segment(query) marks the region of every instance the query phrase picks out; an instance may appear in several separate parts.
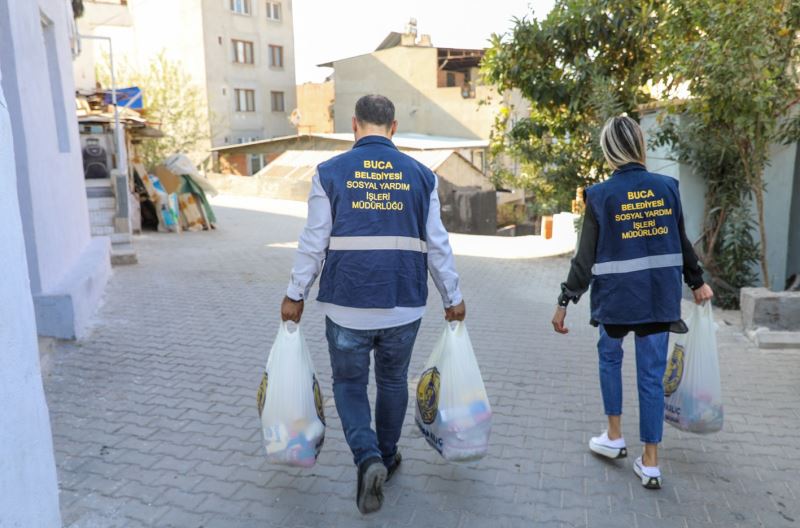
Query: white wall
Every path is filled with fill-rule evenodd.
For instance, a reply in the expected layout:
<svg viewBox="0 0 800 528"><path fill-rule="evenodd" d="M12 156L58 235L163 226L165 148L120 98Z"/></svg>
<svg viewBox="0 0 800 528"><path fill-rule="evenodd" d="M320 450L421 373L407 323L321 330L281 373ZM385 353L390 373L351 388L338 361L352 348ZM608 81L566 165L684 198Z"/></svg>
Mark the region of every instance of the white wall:
<svg viewBox="0 0 800 528"><path fill-rule="evenodd" d="M790 218L794 207L796 217L800 207L796 196L800 196L800 173L796 164L798 160L798 145L771 145L769 163L764 172L765 189L764 200L768 270L772 290L783 290L787 275L797 272L798 259L789 252L795 250L796 240L800 240L800 228ZM698 239L702 231L705 204L706 184L702 176L697 174L687 165L678 163L669 159L670 151L669 146L656 149L648 149L647 165L649 170L677 178L680 182L681 199L685 220L687 235L692 242ZM641 123L647 139L655 132L657 112L651 112L642 116ZM754 221L757 222L757 209L753 202L751 208ZM754 271L761 277L760 261L753 266ZM753 233L755 240L761 240L757 227Z"/></svg>
<svg viewBox="0 0 800 528"><path fill-rule="evenodd" d="M17 195L16 174L13 139L2 87L0 84L0 249L0 321L0 443L0 526L11 528L56 528L61 526L56 472L48 411L42 384L33 304L30 289L24 238ZM8 14L8 0L0 0L0 19ZM1 66L6 67L4 56L0 61Z"/></svg>
<svg viewBox="0 0 800 528"><path fill-rule="evenodd" d="M800 185L800 180L796 179L796 169L795 164L798 144L794 143L789 145L771 145L769 163L765 170L764 177L766 188L764 199L764 208L767 242L767 258L772 290L784 290L786 279L789 274L795 272L787 269L787 264L790 260L788 253L791 239L795 236L800 226L790 224L790 217L792 205L793 190L795 186ZM757 210L754 203L753 210ZM795 233L790 232L794 229Z"/></svg>
<svg viewBox="0 0 800 528"><path fill-rule="evenodd" d="M109 239L90 237L89 217L76 115L71 49L68 35L72 14L70 3L64 0L42 0L26 2L4 0L0 5L0 63L12 127L16 163L17 191L24 233L30 281L30 291L33 295L38 330L41 335L70 339L81 335L88 327L110 273Z"/></svg>
<svg viewBox="0 0 800 528"><path fill-rule="evenodd" d="M131 28L132 20L128 7L124 5L111 3L100 3L85 1L84 14L77 22L78 32L84 35L94 35L110 37L122 47L132 47L129 41L133 36ZM96 86L95 69L95 64L103 59L108 53L108 42L100 42L90 39L85 39L80 42L80 53L74 61L73 65L76 88L84 90L94 90Z"/></svg>
<svg viewBox="0 0 800 528"><path fill-rule="evenodd" d="M83 177L81 151L75 109L71 56L67 33L67 3L62 0L40 0L36 2L7 2L8 17L0 15L0 53L3 59L4 86L11 113L22 117L12 121L18 170L18 184L33 294L55 289L60 281L75 263L90 240L88 208ZM49 59L40 13L53 22L48 31L51 42Z"/></svg>
<svg viewBox="0 0 800 528"><path fill-rule="evenodd" d="M647 148L647 169L653 172L673 177L679 181L679 185L687 237L693 242L698 240L703 230L706 185L702 178L695 175L690 167L670 159L672 155L671 150L667 145L656 148ZM652 112L643 115L641 119L641 125L645 134L645 139L648 144L652 136L657 133L658 125L656 121L657 113Z"/></svg>

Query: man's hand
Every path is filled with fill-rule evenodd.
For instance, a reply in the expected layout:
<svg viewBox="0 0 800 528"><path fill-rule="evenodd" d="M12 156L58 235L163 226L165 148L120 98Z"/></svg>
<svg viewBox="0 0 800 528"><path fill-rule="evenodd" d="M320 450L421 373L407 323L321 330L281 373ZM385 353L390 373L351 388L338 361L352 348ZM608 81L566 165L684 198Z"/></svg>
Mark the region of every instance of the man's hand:
<svg viewBox="0 0 800 528"><path fill-rule="evenodd" d="M282 321L292 321L299 324L304 308L304 301L302 300L297 301L290 299L287 295L283 300L281 304L281 315Z"/></svg>
<svg viewBox="0 0 800 528"><path fill-rule="evenodd" d="M447 322L456 321L464 321L466 313L465 304L463 300L458 304L445 309L445 318Z"/></svg>
<svg viewBox="0 0 800 528"><path fill-rule="evenodd" d="M553 327L556 332L562 334L567 334L570 330L564 325L567 312L566 307L558 306L552 320Z"/></svg>
<svg viewBox="0 0 800 528"><path fill-rule="evenodd" d="M714 294L713 290L706 284L692 291L694 298L696 304L701 304L713 298Z"/></svg>

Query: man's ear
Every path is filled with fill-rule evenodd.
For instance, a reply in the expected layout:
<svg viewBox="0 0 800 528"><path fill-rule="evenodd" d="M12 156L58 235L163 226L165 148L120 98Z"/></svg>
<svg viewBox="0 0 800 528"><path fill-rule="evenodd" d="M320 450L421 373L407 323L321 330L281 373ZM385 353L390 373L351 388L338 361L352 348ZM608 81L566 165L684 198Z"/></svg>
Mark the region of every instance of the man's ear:
<svg viewBox="0 0 800 528"><path fill-rule="evenodd" d="M356 133L358 129L358 124L357 120L355 116L353 116L352 119L352 129L353 133Z"/></svg>
<svg viewBox="0 0 800 528"><path fill-rule="evenodd" d="M396 134L397 130L398 124L397 120L394 120L389 131L389 136L390 138Z"/></svg>

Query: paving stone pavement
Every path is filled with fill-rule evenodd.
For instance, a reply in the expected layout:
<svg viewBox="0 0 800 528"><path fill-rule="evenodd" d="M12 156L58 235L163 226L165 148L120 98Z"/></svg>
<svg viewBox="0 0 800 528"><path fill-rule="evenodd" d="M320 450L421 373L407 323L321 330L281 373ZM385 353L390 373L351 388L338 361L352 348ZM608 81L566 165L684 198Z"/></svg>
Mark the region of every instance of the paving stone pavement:
<svg viewBox="0 0 800 528"><path fill-rule="evenodd" d="M588 301L570 308L571 333L567 337L554 334L549 323L558 286L566 271L568 259L516 260L456 257L468 306L467 323L495 413L490 455L478 462L460 466L443 461L414 429L411 398L401 446L405 463L387 488L384 510L366 518L358 514L354 501L356 475L331 397L330 371L320 312L313 302L306 308L304 327L321 382L329 423L324 449L315 468L297 469L268 465L263 457L255 394L269 347L277 331L279 308L294 251L284 244L297 239L303 219L231 208L217 208L220 229L211 233L147 234L136 239L140 264L116 268L92 335L79 343L60 344L46 388L52 418L64 525L72 528L117 527L493 527L791 527L800 525L800 355L783 352L762 353L748 344L737 327L720 320L719 340L727 421L723 433L702 437L666 427L662 455L665 488L656 492L641 488L631 470L632 459L610 462L587 453L588 438L604 428L597 373L594 329L588 326ZM410 380L412 384L443 325L438 296L433 290L412 361ZM630 353L625 363L625 432L630 446L639 438L633 362Z"/></svg>

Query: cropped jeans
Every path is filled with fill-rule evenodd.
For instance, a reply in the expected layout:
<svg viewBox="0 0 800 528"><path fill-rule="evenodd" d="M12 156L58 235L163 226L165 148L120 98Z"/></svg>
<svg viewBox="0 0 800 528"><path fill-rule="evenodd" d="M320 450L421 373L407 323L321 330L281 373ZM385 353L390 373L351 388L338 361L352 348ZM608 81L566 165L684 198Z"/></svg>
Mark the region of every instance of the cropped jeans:
<svg viewBox="0 0 800 528"><path fill-rule="evenodd" d="M374 330L357 330L341 327L326 317L326 334L328 342L333 375L333 390L336 407L343 427L345 438L353 454L356 466L372 457L381 457L388 468L395 456L408 404L408 367L421 320L397 327ZM367 391L370 368L370 354L374 350L375 360L375 375L377 390L375 413L375 432L371 427L371 411Z"/></svg>
<svg viewBox="0 0 800 528"><path fill-rule="evenodd" d="M662 441L664 414L664 397L663 378L666 366L668 348L669 332L664 332L641 337L635 336L636 365L640 415L640 440L645 443L658 443ZM622 343L624 339L608 337L603 326L599 325L600 337L598 342L600 382L605 414L611 416L618 416L622 414L622 378L621 371L623 355Z"/></svg>

